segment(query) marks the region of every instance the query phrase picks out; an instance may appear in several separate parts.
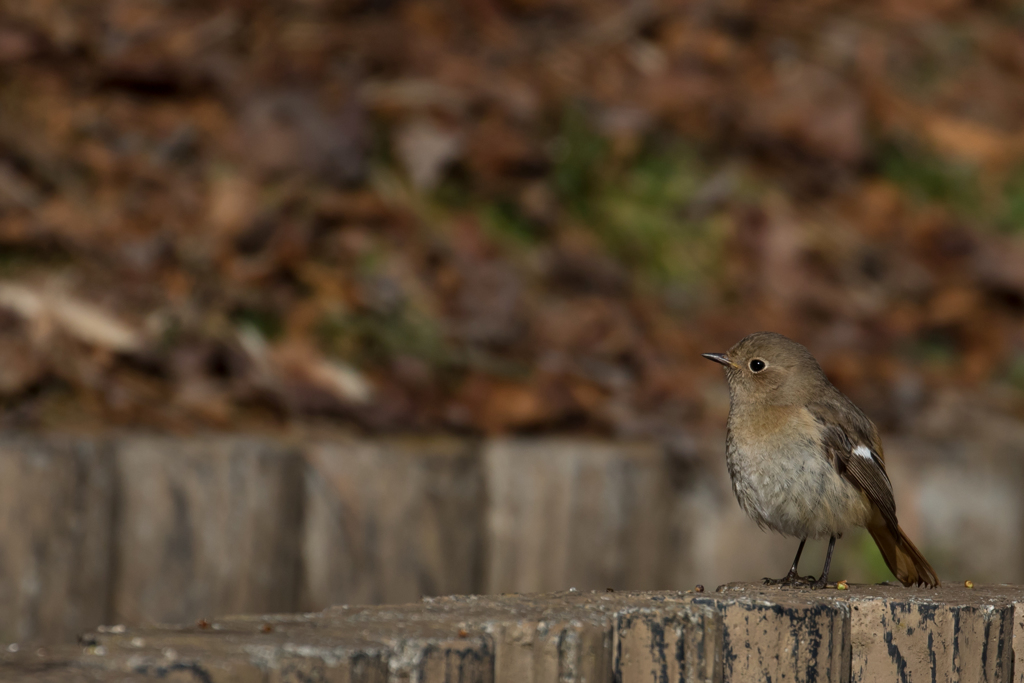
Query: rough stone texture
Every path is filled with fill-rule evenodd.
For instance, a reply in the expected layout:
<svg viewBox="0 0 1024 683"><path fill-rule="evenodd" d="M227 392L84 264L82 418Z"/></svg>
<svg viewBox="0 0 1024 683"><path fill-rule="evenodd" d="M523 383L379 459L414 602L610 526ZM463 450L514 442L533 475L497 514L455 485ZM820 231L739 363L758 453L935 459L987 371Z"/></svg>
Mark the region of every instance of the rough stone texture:
<svg viewBox="0 0 1024 683"><path fill-rule="evenodd" d="M887 681L1008 681L1024 679L1024 670L1016 663L1024 652L1024 611L1024 587L1003 585L966 588L960 584L933 589L882 585L853 585L849 591L795 591L746 585L722 586L722 595L741 594L744 600L779 602L781 596L792 592L822 607L829 605L842 610L848 654L845 658L843 680L858 682Z"/></svg>
<svg viewBox="0 0 1024 683"><path fill-rule="evenodd" d="M1024 598L1024 589L1005 587L976 588L969 593L956 589L933 590L928 598L888 602L872 598L892 592L868 589L851 600L851 635L854 645L852 681L899 680L959 681L991 682L1012 680L1014 649L1024 649L1024 643L1017 641L1013 646L1014 618Z"/></svg>
<svg viewBox="0 0 1024 683"><path fill-rule="evenodd" d="M648 604L626 604L617 612L613 650L613 681L701 681L722 679L722 619L713 602L682 602L679 594L647 594ZM624 600L632 602L633 596L627 596Z"/></svg>
<svg viewBox="0 0 1024 683"><path fill-rule="evenodd" d="M1020 681L1024 680L1024 602L1015 602L1013 608L1013 624L1012 641L1014 645L1012 659L1014 676L1011 680ZM1010 680L1010 677L1004 676L1005 680Z"/></svg>
<svg viewBox="0 0 1024 683"><path fill-rule="evenodd" d="M19 676L55 676L58 670L71 676L83 672L95 680L124 680L133 675L145 680L180 674L182 680L225 681L438 681L491 683L495 681L581 683L610 682L617 668L622 682L649 680L642 672L651 663L638 662L641 668L617 667L615 642L621 615L645 620L659 633L661 623L699 628L701 621L688 613L703 614L707 608L687 603L681 594L619 595L566 593L544 596L466 597L427 599L422 604L390 607L335 608L319 614L227 618L188 628L139 629L91 634L83 638L81 650L65 648L43 658L46 671L33 653L4 654L0 660L0 678L17 680ZM643 660L644 640L635 638L634 658ZM684 641L703 634L680 631L677 638Z"/></svg>
<svg viewBox="0 0 1024 683"><path fill-rule="evenodd" d="M718 594L727 598L710 597L721 617L722 631L721 657L723 662L723 681L779 680L840 682L849 680L851 653L849 610L846 605L820 598L814 591L772 591L754 590L747 586L739 586L739 591L724 587Z"/></svg>
<svg viewBox="0 0 1024 683"><path fill-rule="evenodd" d="M375 441L338 439L318 441L305 449L308 466L305 473L305 521L303 527L301 609L318 609L341 603L365 604L410 602L424 595L479 592L481 588L485 497L482 468L469 442L452 439L384 439Z"/></svg>
<svg viewBox="0 0 1024 683"><path fill-rule="evenodd" d="M1014 615L1024 601L1024 588L999 586L977 588L907 589L889 586L851 586L848 591L767 588L754 585L728 585L713 593L562 593L542 595L468 596L428 599L419 604L385 607L340 607L313 614L233 617L177 628L107 629L84 636L78 649L66 646L41 655L31 651L0 654L0 680L142 681L155 680L226 682L302 681L456 683L594 683L776 681L1012 681L1015 661L1024 647Z"/></svg>
<svg viewBox="0 0 1024 683"><path fill-rule="evenodd" d="M88 441L23 435L0 439L0 616L0 639L7 642L45 637L52 640L66 640L106 619L109 598L114 479L111 454L105 447Z"/></svg>
<svg viewBox="0 0 1024 683"><path fill-rule="evenodd" d="M190 440L136 436L118 440L119 499L112 621L132 623L190 621L205 616L245 611L294 611L297 607L300 538L298 532L302 517L302 460L296 451L267 440L228 437L212 437Z"/></svg>
<svg viewBox="0 0 1024 683"><path fill-rule="evenodd" d="M485 447L484 459L489 500L487 517L489 547L485 588L488 593L553 590L574 587L582 590L630 587L644 590L664 586L672 548L668 519L673 500L664 451L656 446L554 439L496 440Z"/></svg>

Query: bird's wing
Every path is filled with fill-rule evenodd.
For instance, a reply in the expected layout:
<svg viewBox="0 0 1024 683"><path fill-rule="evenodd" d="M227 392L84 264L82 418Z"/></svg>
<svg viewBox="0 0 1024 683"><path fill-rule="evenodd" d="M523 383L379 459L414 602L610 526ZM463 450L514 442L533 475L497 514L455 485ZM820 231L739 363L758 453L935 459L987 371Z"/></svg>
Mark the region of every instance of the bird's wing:
<svg viewBox="0 0 1024 683"><path fill-rule="evenodd" d="M898 528L893 490L885 469L881 446L877 431L871 421L850 402L840 406L825 403L814 404L808 408L822 429L822 443L826 456L839 473L864 493L880 512L887 525L894 531Z"/></svg>

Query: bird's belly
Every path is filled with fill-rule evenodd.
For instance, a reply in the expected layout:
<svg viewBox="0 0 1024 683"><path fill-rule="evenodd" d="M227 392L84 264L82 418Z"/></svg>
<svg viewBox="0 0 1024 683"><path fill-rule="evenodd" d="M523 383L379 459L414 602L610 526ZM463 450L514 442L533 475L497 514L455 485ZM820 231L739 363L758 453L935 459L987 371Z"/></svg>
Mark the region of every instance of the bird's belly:
<svg viewBox="0 0 1024 683"><path fill-rule="evenodd" d="M794 450L781 459L777 454L771 459L761 453L737 449L726 457L734 492L742 508L761 526L798 538L818 538L841 534L853 527L865 525L870 516L870 505L866 496L837 472L834 467L812 451Z"/></svg>

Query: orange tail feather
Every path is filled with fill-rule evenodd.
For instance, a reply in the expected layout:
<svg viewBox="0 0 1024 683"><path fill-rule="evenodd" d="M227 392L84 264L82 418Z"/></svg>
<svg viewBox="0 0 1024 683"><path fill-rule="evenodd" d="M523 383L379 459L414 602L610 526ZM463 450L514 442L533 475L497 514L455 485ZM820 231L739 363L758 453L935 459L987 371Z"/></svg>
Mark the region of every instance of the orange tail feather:
<svg viewBox="0 0 1024 683"><path fill-rule="evenodd" d="M869 524L867 528L880 550L884 560L889 569L904 586L921 585L935 588L941 584L935 571L898 525L895 534L884 522L880 522Z"/></svg>

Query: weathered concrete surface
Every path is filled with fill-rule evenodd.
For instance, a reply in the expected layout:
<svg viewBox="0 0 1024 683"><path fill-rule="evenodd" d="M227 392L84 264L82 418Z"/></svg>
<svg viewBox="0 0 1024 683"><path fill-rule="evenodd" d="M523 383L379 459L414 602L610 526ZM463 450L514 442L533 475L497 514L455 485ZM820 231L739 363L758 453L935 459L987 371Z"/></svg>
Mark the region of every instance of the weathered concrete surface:
<svg viewBox="0 0 1024 683"><path fill-rule="evenodd" d="M974 588L969 594L965 589L942 590L930 599L887 603L873 598L871 588L851 600L851 634L855 655L852 662L852 681L891 680L972 681L984 682L1009 681L1014 670L1014 650L1024 655L1024 642L1013 640L1014 625L1024 598L1024 590L1005 587ZM1024 668L1018 667L1018 681L1024 674Z"/></svg>
<svg viewBox="0 0 1024 683"><path fill-rule="evenodd" d="M271 681L551 683L790 681L1020 681L1019 660L1023 647L1019 608L1024 604L1024 587L994 586L974 588L909 589L891 586L851 586L848 591L768 588L755 585L728 585L714 593L674 592L644 593L566 592L542 595L467 596L427 599L418 604L387 607L339 607L312 614L232 617L177 628L106 629L82 637L80 648L64 647L41 655L33 651L0 654L0 681L128 681L169 680L243 683Z"/></svg>
<svg viewBox="0 0 1024 683"><path fill-rule="evenodd" d="M303 569L299 609L320 609L335 603L373 604L411 602L425 595L480 593L485 542L484 511L486 504L482 467L471 442L449 438L383 439L373 441L337 438L316 441L305 447L305 517L301 534Z"/></svg>
<svg viewBox="0 0 1024 683"><path fill-rule="evenodd" d="M978 682L1022 680L1024 675L1020 657L1024 656L1024 587L1002 585L967 588L962 585L950 585L935 589L880 585L853 585L849 590L797 591L820 606L830 605L843 610L849 656L844 666L852 682L889 681L919 681ZM742 595L744 600L777 600L787 589L740 585L723 586L720 595Z"/></svg>
<svg viewBox="0 0 1024 683"><path fill-rule="evenodd" d="M726 591L704 600L713 603L721 617L721 658L723 662L723 680L730 681L764 680L823 681L837 682L849 680L851 649L849 625L849 611L844 604L822 599L812 591L785 591L765 592L757 590Z"/></svg>
<svg viewBox="0 0 1024 683"><path fill-rule="evenodd" d="M439 681L492 683L497 681L577 683L611 681L617 666L614 645L620 618L631 614L633 622L643 619L661 633L663 623L700 629L707 607L688 604L679 593L654 596L565 593L545 596L463 597L428 599L421 604L390 607L334 608L318 614L227 618L202 626L172 629L127 629L120 633L97 633L84 637L81 650L64 649L40 659L33 653L6 653L0 660L0 679L7 680L66 680L82 672L95 680L157 679L174 673L182 680L249 682L254 681ZM647 680L643 660L644 641L634 637L633 665L620 667L622 681ZM713 660L686 663L705 680L716 670ZM684 629L676 634L680 641L704 636Z"/></svg>
<svg viewBox="0 0 1024 683"><path fill-rule="evenodd" d="M249 611L293 611L297 609L303 493L302 483L303 461L296 450L261 438L211 437L194 440L137 436L119 439L116 446L119 487L114 571L111 577L114 601L109 620L130 623L191 621L204 616Z"/></svg>
<svg viewBox="0 0 1024 683"><path fill-rule="evenodd" d="M110 546L113 533L114 481L112 456L102 443L64 438L46 438L25 435L0 439L0 639L6 643L45 635L54 640L70 640L84 628L93 627L108 617L111 567Z"/></svg>

